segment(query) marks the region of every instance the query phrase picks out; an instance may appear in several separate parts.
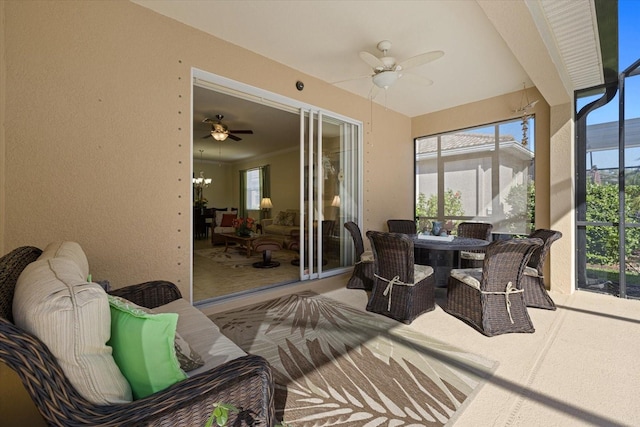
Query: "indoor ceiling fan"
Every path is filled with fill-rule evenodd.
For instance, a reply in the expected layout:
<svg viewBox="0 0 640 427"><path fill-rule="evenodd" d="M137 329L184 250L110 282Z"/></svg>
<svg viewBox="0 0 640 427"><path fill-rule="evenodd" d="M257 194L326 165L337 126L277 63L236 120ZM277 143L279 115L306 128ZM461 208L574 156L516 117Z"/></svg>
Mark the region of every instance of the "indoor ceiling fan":
<svg viewBox="0 0 640 427"><path fill-rule="evenodd" d="M355 79L370 77L374 86L370 95L371 98L375 97L379 89L387 89L393 85L402 77L408 78L414 82L423 86L427 86L433 84L431 80L418 75L404 72L410 69L433 61L443 56L444 52L439 50L428 52L414 56L400 62L396 62L396 58L387 55L392 45L389 40L383 40L377 44L377 49L382 52L383 57L377 57L370 53L365 51L359 53L360 58L366 63L373 68L373 74L359 77Z"/></svg>
<svg viewBox="0 0 640 427"><path fill-rule="evenodd" d="M210 134L202 138L213 137L217 141L224 141L229 138L235 141L240 141L241 138L233 134L253 134L253 130L229 130L227 126L222 123L223 115L217 114L215 120L208 118L203 119L203 123L211 124L211 129Z"/></svg>

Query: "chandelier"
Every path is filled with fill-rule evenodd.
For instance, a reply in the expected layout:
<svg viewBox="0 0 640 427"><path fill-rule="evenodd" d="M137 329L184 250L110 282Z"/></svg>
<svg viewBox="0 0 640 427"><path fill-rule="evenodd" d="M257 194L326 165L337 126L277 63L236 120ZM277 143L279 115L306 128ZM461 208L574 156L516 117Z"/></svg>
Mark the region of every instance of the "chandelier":
<svg viewBox="0 0 640 427"><path fill-rule="evenodd" d="M208 187L212 182L212 178L205 178L203 171L200 171L199 176L192 179L195 192L194 197L194 205L201 207L206 206L207 200L203 196L203 189ZM201 155L201 162L204 150L199 150Z"/></svg>

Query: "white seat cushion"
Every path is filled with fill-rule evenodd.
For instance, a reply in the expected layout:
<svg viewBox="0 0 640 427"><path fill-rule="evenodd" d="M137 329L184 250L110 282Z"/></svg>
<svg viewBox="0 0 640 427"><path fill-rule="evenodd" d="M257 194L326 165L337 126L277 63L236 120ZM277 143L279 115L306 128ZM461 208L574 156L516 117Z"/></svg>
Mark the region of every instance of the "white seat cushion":
<svg viewBox="0 0 640 427"><path fill-rule="evenodd" d="M235 232L235 228L233 227L214 227L214 233L218 234L229 233L233 233Z"/></svg>
<svg viewBox="0 0 640 427"><path fill-rule="evenodd" d="M461 259L474 260L484 260L485 254L486 253L480 252L476 252L460 251L460 257Z"/></svg>
<svg viewBox="0 0 640 427"><path fill-rule="evenodd" d="M18 279L13 302L13 312L16 325L38 337L49 349L76 390L87 399L95 404L104 405L130 402L132 398L130 386L113 360L111 347L105 345L110 338L111 320L108 296L100 285L87 282L88 264L86 257L78 244L73 242L59 242L48 245L39 259L28 265Z"/></svg>
<svg viewBox="0 0 640 427"><path fill-rule="evenodd" d="M479 290L480 290L480 281L482 277L482 268L471 268L467 269L452 269L450 273L451 276L463 283Z"/></svg>
<svg viewBox="0 0 640 427"><path fill-rule="evenodd" d="M414 283L418 283L426 278L430 275L434 273L433 267L425 265L414 264Z"/></svg>
<svg viewBox="0 0 640 427"><path fill-rule="evenodd" d="M200 355L205 362L203 366L194 370L187 372L187 376L192 376L205 371L229 361L247 355L244 351L223 334L220 331L217 325L210 320L207 316L184 299L178 299L170 303L153 309L153 313L178 313L178 319L177 332L188 342L192 349Z"/></svg>
<svg viewBox="0 0 640 427"><path fill-rule="evenodd" d="M366 250L368 251L364 251L361 256L360 259L361 262L374 262L374 256L372 251L370 250Z"/></svg>

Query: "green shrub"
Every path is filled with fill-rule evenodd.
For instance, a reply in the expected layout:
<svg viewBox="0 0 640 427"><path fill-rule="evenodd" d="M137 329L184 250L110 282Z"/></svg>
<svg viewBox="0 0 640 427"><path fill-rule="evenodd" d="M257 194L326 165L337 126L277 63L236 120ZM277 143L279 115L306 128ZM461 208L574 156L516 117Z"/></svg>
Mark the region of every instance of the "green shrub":
<svg viewBox="0 0 640 427"><path fill-rule="evenodd" d="M599 184L587 183L587 199L586 222L606 222L619 223L619 205L618 196L619 188L616 184L605 183ZM605 265L617 264L620 262L618 241L619 239L618 226L588 226L586 235L587 243L586 251L587 263ZM640 214L640 185L626 185L625 190L625 222L639 222L638 214ZM632 252L640 247L640 228L626 228L625 233L626 258L630 256Z"/></svg>

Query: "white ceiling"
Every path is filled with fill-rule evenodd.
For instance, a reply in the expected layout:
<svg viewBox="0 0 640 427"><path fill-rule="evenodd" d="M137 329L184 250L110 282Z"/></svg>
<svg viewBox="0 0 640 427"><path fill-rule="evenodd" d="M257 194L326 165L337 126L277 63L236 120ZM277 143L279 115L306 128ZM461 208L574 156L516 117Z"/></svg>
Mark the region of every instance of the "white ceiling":
<svg viewBox="0 0 640 427"><path fill-rule="evenodd" d="M390 109L412 117L521 90L524 82L527 87L536 86L550 105L569 101L574 89L600 83L602 71L597 43L597 28L592 0L475 0L379 1L254 1L132 0L133 2L329 83L369 75L372 69L357 55L362 50L381 57L376 45L380 40L389 40L393 43L389 54L399 61L428 51L441 50L446 53L442 58L407 71L433 80L433 85L424 87L402 78L385 92L381 90L374 101ZM335 85L366 98L372 87L370 78L360 78ZM230 128L239 128L235 123L229 122ZM244 142L249 144L251 137L243 137Z"/></svg>

